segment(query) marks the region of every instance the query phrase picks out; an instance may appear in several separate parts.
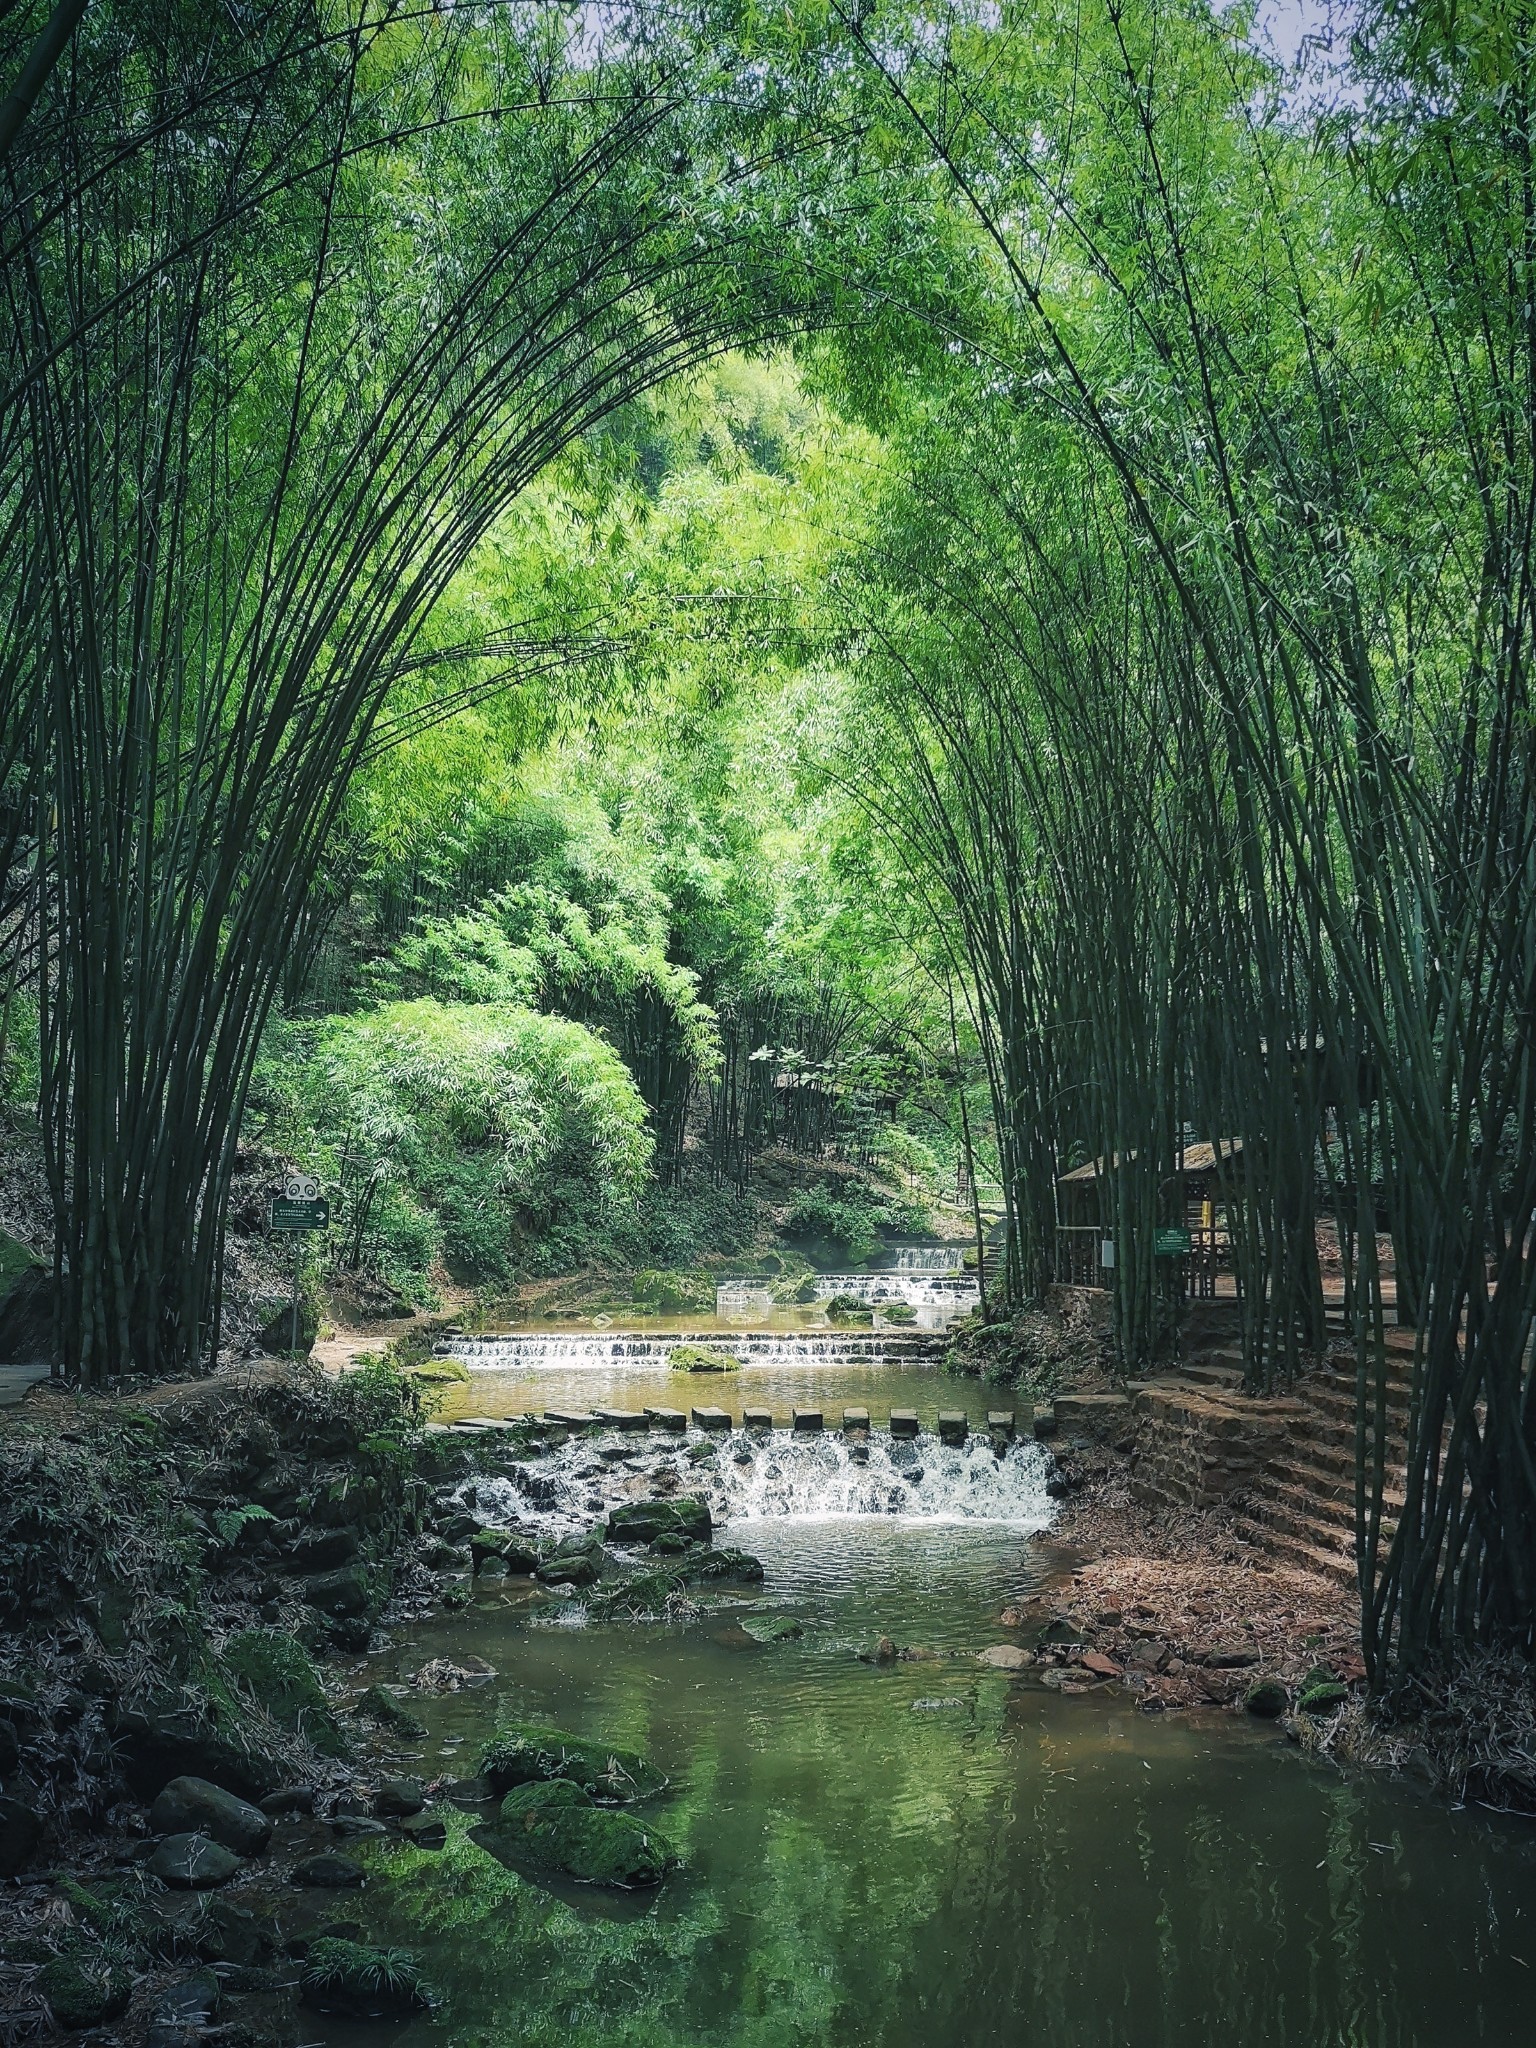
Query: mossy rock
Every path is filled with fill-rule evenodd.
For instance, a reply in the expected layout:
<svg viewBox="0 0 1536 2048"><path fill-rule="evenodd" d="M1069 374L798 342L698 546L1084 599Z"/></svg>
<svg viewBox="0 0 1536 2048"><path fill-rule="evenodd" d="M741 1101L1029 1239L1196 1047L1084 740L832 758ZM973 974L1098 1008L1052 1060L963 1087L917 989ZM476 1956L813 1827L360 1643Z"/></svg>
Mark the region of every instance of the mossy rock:
<svg viewBox="0 0 1536 2048"><path fill-rule="evenodd" d="M761 1560L736 1548L719 1548L702 1548L682 1560L677 1568L686 1583L697 1583L714 1580L729 1580L760 1584L765 1576Z"/></svg>
<svg viewBox="0 0 1536 2048"><path fill-rule="evenodd" d="M734 1355L697 1345L679 1345L669 1352L669 1363L671 1371L695 1374L721 1374L740 1371L742 1362Z"/></svg>
<svg viewBox="0 0 1536 2048"><path fill-rule="evenodd" d="M418 1740L424 1738L427 1732L424 1723L381 1684L368 1687L354 1704L352 1710L358 1717L370 1720L393 1735L406 1740Z"/></svg>
<svg viewBox="0 0 1536 2048"><path fill-rule="evenodd" d="M686 1590L687 1578L681 1570L666 1571L659 1569L637 1574L616 1585L591 1593L586 1602L587 1613L597 1619L644 1619L660 1617L664 1614L669 1600Z"/></svg>
<svg viewBox="0 0 1536 2048"><path fill-rule="evenodd" d="M740 1626L752 1640L763 1645L800 1639L804 1632L802 1624L789 1615L763 1615L744 1617Z"/></svg>
<svg viewBox="0 0 1536 2048"><path fill-rule="evenodd" d="M839 1294L832 1297L825 1303L825 1311L829 1319L840 1321L873 1321L873 1309L870 1304L853 1295Z"/></svg>
<svg viewBox="0 0 1536 2048"><path fill-rule="evenodd" d="M898 1301L887 1304L881 1304L881 1314L886 1322L898 1325L910 1325L916 1322L916 1310L910 1303Z"/></svg>
<svg viewBox="0 0 1536 2048"><path fill-rule="evenodd" d="M133 1989L130 1975L101 1958L63 1955L46 1964L39 1974L38 1985L60 2026L71 2031L97 2026L120 2015L126 2009Z"/></svg>
<svg viewBox="0 0 1536 2048"><path fill-rule="evenodd" d="M560 1781L578 1786L587 1795L606 1803L625 1803L654 1795L664 1787L667 1779L647 1759L607 1744L544 1728L512 1725L498 1730L482 1753L480 1769L499 1794L530 1783Z"/></svg>
<svg viewBox="0 0 1536 2048"><path fill-rule="evenodd" d="M673 1500L624 1503L611 1510L605 1529L608 1543L632 1547L648 1545L665 1532L676 1532L691 1541L708 1542L714 1525L707 1504L693 1496L683 1496Z"/></svg>
<svg viewBox="0 0 1536 2048"><path fill-rule="evenodd" d="M599 1807L581 1786L567 1780L523 1784L507 1794L501 1805L501 1821L517 1852L540 1868L555 1871L579 1882L629 1890L659 1883L679 1859L668 1841L657 1830L625 1813Z"/></svg>
<svg viewBox="0 0 1536 2048"><path fill-rule="evenodd" d="M470 1375L468 1367L460 1360L448 1357L429 1357L408 1365L404 1369L412 1379L428 1385L468 1382Z"/></svg>
<svg viewBox="0 0 1536 2048"><path fill-rule="evenodd" d="M434 2001L424 1985L414 1957L402 1950L378 1948L338 1936L322 1936L309 1945L300 1982L301 2000L319 2012L357 2019L396 2019L430 2007Z"/></svg>
<svg viewBox="0 0 1536 2048"><path fill-rule="evenodd" d="M1334 1712L1349 1699L1349 1690L1347 1686L1334 1680L1308 1685L1297 1701L1298 1711L1320 1717Z"/></svg>
<svg viewBox="0 0 1536 2048"><path fill-rule="evenodd" d="M1253 1686L1248 1692L1244 1701L1245 1709L1257 1718L1274 1720L1284 1714L1289 1704L1289 1697L1286 1687L1277 1680L1263 1680Z"/></svg>
<svg viewBox="0 0 1536 2048"><path fill-rule="evenodd" d="M249 1629L233 1635L223 1649L221 1662L228 1675L283 1727L307 1737L322 1753L334 1756L346 1755L349 1747L329 1708L318 1672L304 1648L291 1634L275 1630Z"/></svg>

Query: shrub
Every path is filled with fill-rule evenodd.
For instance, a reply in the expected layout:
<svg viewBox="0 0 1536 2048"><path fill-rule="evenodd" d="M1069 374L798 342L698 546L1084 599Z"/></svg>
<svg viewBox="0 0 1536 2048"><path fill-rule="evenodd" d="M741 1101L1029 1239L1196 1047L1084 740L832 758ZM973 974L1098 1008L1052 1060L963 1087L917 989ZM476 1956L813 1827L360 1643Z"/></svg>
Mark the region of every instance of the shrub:
<svg viewBox="0 0 1536 2048"><path fill-rule="evenodd" d="M369 1266L391 1283L419 1293L427 1270L440 1257L459 1279L506 1281L525 1250L573 1210L606 1218L629 1205L644 1183L652 1152L644 1104L623 1062L606 1042L580 1025L505 1003L457 1005L423 997L324 1021L312 1030L289 1105L291 1147L340 1190L337 1252L346 1263Z"/></svg>

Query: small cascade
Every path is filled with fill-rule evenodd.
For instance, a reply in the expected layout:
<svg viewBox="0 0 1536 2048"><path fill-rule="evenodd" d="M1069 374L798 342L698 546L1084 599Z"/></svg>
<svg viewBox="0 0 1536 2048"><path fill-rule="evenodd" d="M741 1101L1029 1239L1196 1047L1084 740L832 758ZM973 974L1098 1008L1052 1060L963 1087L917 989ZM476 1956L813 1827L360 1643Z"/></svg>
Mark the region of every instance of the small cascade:
<svg viewBox="0 0 1536 2048"><path fill-rule="evenodd" d="M958 1274L962 1268L963 1247L955 1245L913 1246L900 1247L893 1252L887 1271L892 1273L936 1276Z"/></svg>
<svg viewBox="0 0 1536 2048"><path fill-rule="evenodd" d="M974 1307L980 1297L976 1280L969 1275L888 1269L879 1271L820 1275L815 1278L813 1302L824 1303L837 1297L853 1298L874 1308L898 1304L955 1315ZM716 1310L721 1317L770 1314L776 1305L771 1285L750 1275L723 1279L717 1287Z"/></svg>
<svg viewBox="0 0 1536 2048"><path fill-rule="evenodd" d="M650 1496L656 1484L706 1500L716 1525L750 1549L751 1537L735 1525L878 1517L912 1523L986 1523L1031 1530L1048 1526L1053 1511L1046 1491L1047 1455L1034 1441L1015 1443L1000 1457L984 1437L951 1448L930 1434L899 1442L875 1435L861 1443L836 1435L805 1436L776 1431L764 1434L737 1432L709 1440L712 1456L694 1464L682 1439L638 1443L622 1461L602 1459L590 1440L574 1440L541 1458L512 1466L504 1476L472 1478L458 1492L463 1505L493 1522L513 1521L554 1538L589 1528L620 1502Z"/></svg>
<svg viewBox="0 0 1536 2048"><path fill-rule="evenodd" d="M821 1302L839 1296L852 1297L876 1307L885 1302L901 1302L914 1306L938 1305L968 1307L980 1299L976 1280L966 1276L935 1276L884 1271L818 1276L816 1299Z"/></svg>
<svg viewBox="0 0 1536 2048"><path fill-rule="evenodd" d="M961 1447L944 1446L931 1434L904 1442L873 1436L862 1446L837 1435L798 1436L775 1433L763 1440L741 1439L741 1449L723 1451L710 1483L712 1511L729 1524L766 1519L816 1521L853 1516L876 1515L927 1522L990 1522L1037 1528L1050 1522L1046 1453L1032 1441L1014 1445L1000 1458L985 1438L973 1438Z"/></svg>
<svg viewBox="0 0 1536 2048"><path fill-rule="evenodd" d="M460 1360L471 1372L499 1372L524 1376L541 1371L666 1371L672 1350L684 1345L728 1354L747 1367L788 1368L926 1361L936 1356L939 1340L927 1332L892 1329L785 1333L761 1331L678 1333L661 1335L613 1333L537 1333L455 1337L436 1346L438 1353Z"/></svg>

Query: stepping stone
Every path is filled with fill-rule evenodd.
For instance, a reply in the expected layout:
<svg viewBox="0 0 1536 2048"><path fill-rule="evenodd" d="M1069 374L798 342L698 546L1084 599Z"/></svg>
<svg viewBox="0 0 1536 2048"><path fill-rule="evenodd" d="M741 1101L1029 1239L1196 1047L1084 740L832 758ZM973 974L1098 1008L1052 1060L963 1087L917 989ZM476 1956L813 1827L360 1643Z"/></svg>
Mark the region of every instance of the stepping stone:
<svg viewBox="0 0 1536 2048"><path fill-rule="evenodd" d="M603 1408L596 1411L599 1421L606 1427L621 1432L644 1432L650 1428L649 1416L642 1412Z"/></svg>
<svg viewBox="0 0 1536 2048"><path fill-rule="evenodd" d="M988 1411L987 1424L990 1433L1004 1435L1010 1442L1014 1439L1016 1432L1014 1411Z"/></svg>
<svg viewBox="0 0 1536 2048"><path fill-rule="evenodd" d="M889 1429L891 1437L901 1439L916 1439L919 1434L919 1423L916 1411L902 1410L891 1410L889 1418Z"/></svg>
<svg viewBox="0 0 1536 2048"><path fill-rule="evenodd" d="M842 1415L842 1427L845 1432L868 1431L870 1427L869 1411L865 1408L844 1408Z"/></svg>
<svg viewBox="0 0 1536 2048"><path fill-rule="evenodd" d="M1054 1436L1057 1432L1058 1426L1053 1406L1046 1404L1036 1404L1033 1413L1033 1434L1038 1441Z"/></svg>
<svg viewBox="0 0 1536 2048"><path fill-rule="evenodd" d="M546 1424L569 1429L583 1429L598 1426L598 1417L590 1412L578 1411L546 1411L543 1419Z"/></svg>
<svg viewBox="0 0 1536 2048"><path fill-rule="evenodd" d="M823 1428L823 1415L821 1410L796 1408L792 1409L792 1428L795 1433L820 1433Z"/></svg>
<svg viewBox="0 0 1536 2048"><path fill-rule="evenodd" d="M680 1433L685 1432L687 1425L687 1418L683 1411L665 1407L653 1407L646 1407L645 1414L652 1426L669 1432Z"/></svg>
<svg viewBox="0 0 1536 2048"><path fill-rule="evenodd" d="M770 1431L773 1426L771 1410L763 1408L746 1408L743 1412L743 1428L749 1430L757 1430Z"/></svg>
<svg viewBox="0 0 1536 2048"><path fill-rule="evenodd" d="M732 1426L731 1415L721 1408L711 1406L705 1407L695 1406L691 1412L694 1426L708 1432L718 1432L729 1431Z"/></svg>
<svg viewBox="0 0 1536 2048"><path fill-rule="evenodd" d="M966 1443L969 1431L968 1417L963 1413L951 1411L940 1413L938 1417L938 1433L942 1443L951 1447Z"/></svg>

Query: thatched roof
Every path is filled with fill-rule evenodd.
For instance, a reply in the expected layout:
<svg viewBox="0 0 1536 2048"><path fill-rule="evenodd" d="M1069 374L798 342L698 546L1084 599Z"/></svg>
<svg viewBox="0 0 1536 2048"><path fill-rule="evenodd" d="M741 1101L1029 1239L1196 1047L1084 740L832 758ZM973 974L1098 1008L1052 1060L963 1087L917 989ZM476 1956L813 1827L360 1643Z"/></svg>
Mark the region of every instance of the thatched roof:
<svg viewBox="0 0 1536 2048"><path fill-rule="evenodd" d="M1241 1159L1244 1149L1244 1141L1240 1136L1213 1141L1205 1141L1184 1147L1180 1171L1186 1176L1207 1173L1232 1164ZM1108 1161L1101 1159L1090 1162L1062 1176L1058 1182L1061 1187L1092 1183L1105 1173L1121 1163L1121 1155L1116 1154Z"/></svg>

